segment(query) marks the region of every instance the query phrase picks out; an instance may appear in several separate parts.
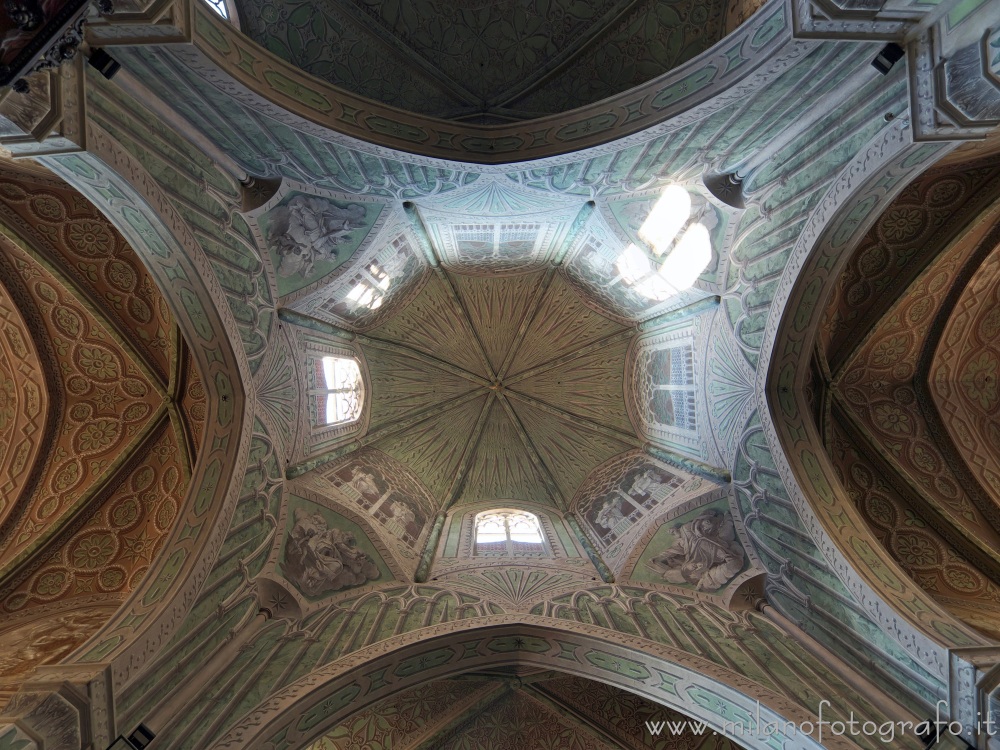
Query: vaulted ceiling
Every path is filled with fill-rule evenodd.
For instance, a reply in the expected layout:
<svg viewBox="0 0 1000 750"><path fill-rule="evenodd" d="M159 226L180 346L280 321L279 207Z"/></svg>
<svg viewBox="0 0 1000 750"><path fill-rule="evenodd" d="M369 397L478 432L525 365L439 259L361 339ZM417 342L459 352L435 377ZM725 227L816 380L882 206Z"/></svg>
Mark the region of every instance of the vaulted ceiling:
<svg viewBox="0 0 1000 750"><path fill-rule="evenodd" d="M65 657L104 623L139 582L160 549L186 491L204 417L204 392L166 303L135 254L109 222L70 187L41 170L0 164L0 417L0 467L3 484L0 490L0 620L0 698L8 694L36 666Z"/></svg>
<svg viewBox="0 0 1000 750"><path fill-rule="evenodd" d="M433 276L407 308L381 326L367 332L364 347L372 382L370 438L385 432L385 437L369 443L408 465L443 506L490 498L528 498L565 508L588 473L599 464L639 442L625 409L624 374L625 350L635 332L586 307L566 281L541 271L513 276L478 277L447 274ZM416 413L427 417L401 431L394 426L408 424Z"/></svg>
<svg viewBox="0 0 1000 750"><path fill-rule="evenodd" d="M721 725L760 706L780 719L810 720L829 695L831 716L918 717L951 689L959 650L996 644L997 512L991 485L997 367L991 287L996 163L953 164L917 177L945 151L939 139L986 132L995 84L991 5L950 4L923 24L845 8L775 1L709 55L697 56L755 4L613 3L599 6L538 1L521 16L511 4L443 3L409 7L392 3L242 6L244 29L302 71L267 53L199 5L158 3L88 26L90 42L106 42L124 70L112 81L83 66L64 70L85 97L88 143L44 162L81 190L49 203L50 176L0 182L5 221L30 208L32 229L3 232L20 267L3 274L1 366L0 430L28 447L40 421L53 422L84 489L64 491L74 469L52 477L48 497L30 495L31 479L11 478L21 497L0 532L32 549L0 560L5 655L17 679L100 632L67 661L87 691L110 674L113 710L88 713L105 747L117 731L149 721L163 749L293 747L379 734L395 743L391 715L426 739L464 748L504 730L485 709L495 706L521 746L538 733L540 715L565 747L606 745L643 712L602 725L595 693L622 707L634 692ZM667 297L633 280L622 257L665 185L682 185L713 245L712 258L689 290ZM357 356L366 376L366 410L357 422L328 428L309 420L309 356ZM537 511L553 544L545 557L487 560L473 552L475 512L500 505ZM810 361L812 409L839 477L833 491L810 488L817 464L787 373ZM796 338L819 324L812 262L832 269L856 245L817 348ZM710 196L704 176L750 164L775 147L745 180L742 211ZM693 423L677 430L638 386L689 394ZM912 33L911 58L883 78L869 64L886 40ZM487 670L513 664L565 669L601 682ZM37 679L9 706L27 726L28 701L50 687ZM934 78L912 55L939 47L950 54ZM565 109L645 80L648 85L574 114ZM136 263L98 205L143 255ZM408 110L361 101L328 81ZM539 36L565 39L563 49L536 48ZM187 522L161 547L179 508ZM458 694L466 714L436 708ZM49 251L57 238L83 252ZM654 381L676 363L677 382ZM308 552L318 576L300 575ZM188 353L176 326L197 343ZM158 279L162 299L143 294Z"/></svg>
<svg viewBox="0 0 1000 750"><path fill-rule="evenodd" d="M740 746L676 712L635 695L597 681L535 669L509 670L465 675L459 680L438 680L380 702L336 727L310 746L307 750L343 750L367 743L385 750L491 750L525 748L542 750L737 750Z"/></svg>
<svg viewBox="0 0 1000 750"><path fill-rule="evenodd" d="M322 0L318 2L273 2L269 0L237 0L242 30L265 48L315 76L369 98L418 113L475 122L501 122L557 113L591 103L650 80L708 49L727 32L727 12L738 17L743 5L731 12L727 0L658 2L651 0L535 0L531 3L439 0Z"/></svg>
<svg viewBox="0 0 1000 750"><path fill-rule="evenodd" d="M914 580L957 617L995 637L1000 636L1000 493L997 486L996 446L998 356L994 346L998 309L994 281L1000 238L995 230L1000 196L1000 163L994 155L959 167L941 167L928 172L904 191L869 232L846 268L825 313L816 395L827 394L818 413L825 426L827 443L843 482L877 537Z"/></svg>

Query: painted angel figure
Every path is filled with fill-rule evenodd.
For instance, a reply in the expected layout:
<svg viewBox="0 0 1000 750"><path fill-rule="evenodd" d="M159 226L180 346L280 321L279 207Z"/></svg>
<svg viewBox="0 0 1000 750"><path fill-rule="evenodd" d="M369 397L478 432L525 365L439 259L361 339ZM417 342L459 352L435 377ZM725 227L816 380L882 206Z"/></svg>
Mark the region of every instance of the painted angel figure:
<svg viewBox="0 0 1000 750"><path fill-rule="evenodd" d="M302 195L297 195L286 203L273 210L268 236L271 249L280 259L276 274L285 277L295 276L308 277L313 273L315 264L318 260L331 260L337 258L338 246L350 241L352 232L364 226L366 207L356 203L341 207L324 198Z"/></svg>
<svg viewBox="0 0 1000 750"><path fill-rule="evenodd" d="M737 537L731 514L708 508L693 520L675 527L675 539L670 548L651 559L650 565L661 572L665 580L673 583L694 585L698 590L715 591L730 581L742 568L745 561L745 553Z"/></svg>

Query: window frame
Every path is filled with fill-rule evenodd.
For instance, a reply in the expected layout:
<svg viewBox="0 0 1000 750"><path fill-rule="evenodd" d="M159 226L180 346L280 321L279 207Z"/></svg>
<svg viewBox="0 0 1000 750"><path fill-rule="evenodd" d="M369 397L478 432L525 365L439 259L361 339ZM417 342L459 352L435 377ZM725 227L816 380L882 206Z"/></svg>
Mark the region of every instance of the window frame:
<svg viewBox="0 0 1000 750"><path fill-rule="evenodd" d="M492 508L474 513L472 520L472 557L494 557L503 558L526 557L547 557L552 556L552 549L545 531L542 519L539 515L530 511L516 508ZM481 519L487 516L503 515L504 532L505 530L504 548L481 549L480 544L498 544L500 540L493 542L480 542L479 537ZM512 538L510 526L510 517L516 515L528 516L533 522L539 538L539 542L515 542ZM537 550L514 547L517 545L537 545Z"/></svg>
<svg viewBox="0 0 1000 750"><path fill-rule="evenodd" d="M364 411L366 395L365 385L361 363L356 357L331 354L325 354L314 358L311 363L314 381L319 379L318 370L323 369L323 387L317 382L310 383L307 393L310 400L316 399L316 405L310 404L310 409L314 430L323 430L351 425L357 423L362 417ZM325 373L327 360L335 361L348 361L352 363L357 372L356 386L349 388L330 388ZM329 399L330 395L352 392L357 393L357 404L354 416L347 419L328 421L318 421L321 414L329 415Z"/></svg>

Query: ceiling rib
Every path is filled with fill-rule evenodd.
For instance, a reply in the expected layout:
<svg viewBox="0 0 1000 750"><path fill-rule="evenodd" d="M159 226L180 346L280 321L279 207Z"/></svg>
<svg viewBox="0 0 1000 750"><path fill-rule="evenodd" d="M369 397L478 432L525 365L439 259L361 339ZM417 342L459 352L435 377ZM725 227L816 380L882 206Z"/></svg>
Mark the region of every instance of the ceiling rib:
<svg viewBox="0 0 1000 750"><path fill-rule="evenodd" d="M612 734L595 723L577 708L567 703L548 692L542 685L533 684L519 687L529 696L557 714L569 720L600 740L619 750L632 750L629 746L622 742Z"/></svg>
<svg viewBox="0 0 1000 750"><path fill-rule="evenodd" d="M444 285L453 304L457 306L462 323L476 345L476 352L487 373L494 374L494 370L489 362L486 350L477 332L471 322L471 318L453 283L447 272L439 266L435 269L438 277Z"/></svg>
<svg viewBox="0 0 1000 750"><path fill-rule="evenodd" d="M498 393L497 397L515 428L536 469L539 473L550 495L552 500L561 511L565 511L567 507L566 501L552 475L537 449L534 445L516 414L503 393Z"/></svg>
<svg viewBox="0 0 1000 750"><path fill-rule="evenodd" d="M422 362L436 368L462 378L482 387L488 387L492 384L490 380L451 364L431 355L419 351L404 344L383 339L358 334L357 339L359 343L388 351L393 351Z"/></svg>
<svg viewBox="0 0 1000 750"><path fill-rule="evenodd" d="M628 339L636 334L636 329L631 327L610 334L559 357L541 364L517 374L504 383L510 387L529 378L568 363L620 341Z"/></svg>
<svg viewBox="0 0 1000 750"><path fill-rule="evenodd" d="M647 0L623 0L574 39L575 45L560 52L545 66L523 80L519 84L500 93L489 104L496 107L503 107L528 95L568 68L595 43L599 41L616 22Z"/></svg>
<svg viewBox="0 0 1000 750"><path fill-rule="evenodd" d="M446 511L451 507L460 495L464 487L474 457L476 453L490 412L496 399L496 391L491 391L477 421L471 438L468 443L448 493L442 510Z"/></svg>
<svg viewBox="0 0 1000 750"><path fill-rule="evenodd" d="M442 89L465 105L482 107L484 103L482 99L462 86L410 46L403 43L398 36L375 20L352 2L337 3L337 8L348 14L352 20L394 52L402 56L405 62L413 65Z"/></svg>
<svg viewBox="0 0 1000 750"><path fill-rule="evenodd" d="M415 412L411 415L400 419L391 424L367 434L353 441L318 456L312 457L290 467L286 470L286 479L293 479L338 459L365 446L372 445L413 427L446 411L450 411L482 396L482 392L477 389L437 402Z"/></svg>
<svg viewBox="0 0 1000 750"><path fill-rule="evenodd" d="M532 308L529 314L524 317L507 354L498 372L498 376L501 380L505 377L525 338L549 290L557 268L553 265L547 271L540 281L532 301Z"/></svg>
<svg viewBox="0 0 1000 750"><path fill-rule="evenodd" d="M564 410L534 397L512 390L505 390L507 395L573 424L577 424L599 434L616 440L624 444L640 448L644 446L644 441L635 435L621 431L615 428L603 425L590 419Z"/></svg>
<svg viewBox="0 0 1000 750"><path fill-rule="evenodd" d="M498 682L492 688L488 688L475 702L451 716L445 716L443 722L436 725L429 734L423 736L414 744L409 747L413 750L438 750L460 729L485 711L492 708L503 699L512 693L513 687L511 683L503 682Z"/></svg>
<svg viewBox="0 0 1000 750"><path fill-rule="evenodd" d="M23 249L38 263L57 279L78 301L93 316L112 334L115 339L126 351L144 376L163 399L166 395L167 381L145 347L136 345L136 338L117 316L111 315L101 300L88 285L84 284L74 275L65 271L64 261L56 250L51 250L42 242L29 235L30 242L23 238L4 221L0 221L0 230L9 240Z"/></svg>
<svg viewBox="0 0 1000 750"><path fill-rule="evenodd" d="M51 549L63 547L74 532L81 515L93 512L118 485L124 476L135 467L137 457L144 456L165 428L169 427L169 418L165 402L162 402L143 427L141 431L122 451L103 474L77 499L72 510L61 518L59 523L50 526L31 544L0 568L0 581L5 581L7 585L0 593L0 599L11 592L33 569L35 561L47 559ZM11 533L16 528L11 526Z"/></svg>

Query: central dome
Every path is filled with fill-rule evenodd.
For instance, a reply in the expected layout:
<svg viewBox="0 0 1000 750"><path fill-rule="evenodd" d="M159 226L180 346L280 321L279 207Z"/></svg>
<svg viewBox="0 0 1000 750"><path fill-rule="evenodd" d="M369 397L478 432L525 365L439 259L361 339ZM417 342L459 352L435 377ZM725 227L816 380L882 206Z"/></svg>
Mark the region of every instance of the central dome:
<svg viewBox="0 0 1000 750"><path fill-rule="evenodd" d="M396 315L361 338L371 380L371 411L367 445L385 452L411 469L441 505L506 498L544 503L565 509L589 472L612 456L641 445L628 415L624 390L626 352L637 329L611 320L587 305L568 281L553 268L515 275L470 276L444 272L433 274L412 302Z"/></svg>

